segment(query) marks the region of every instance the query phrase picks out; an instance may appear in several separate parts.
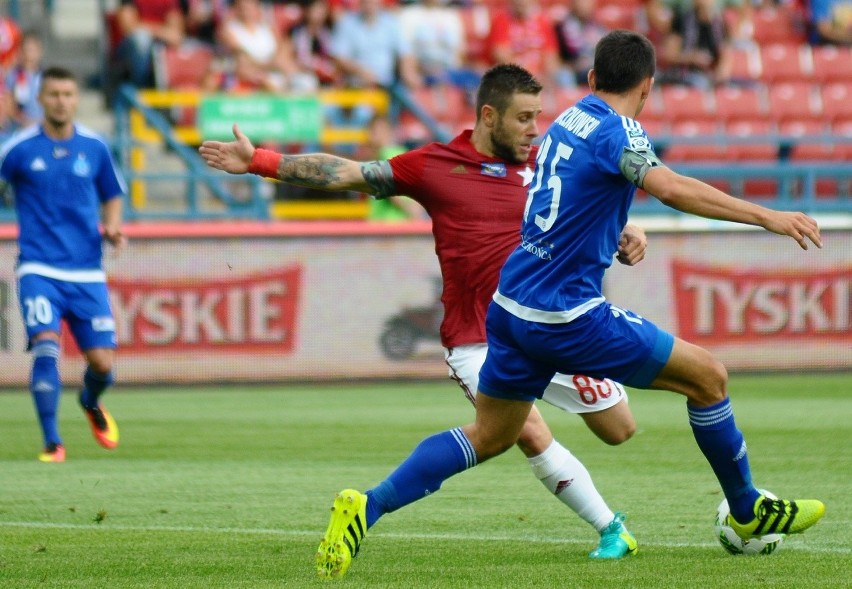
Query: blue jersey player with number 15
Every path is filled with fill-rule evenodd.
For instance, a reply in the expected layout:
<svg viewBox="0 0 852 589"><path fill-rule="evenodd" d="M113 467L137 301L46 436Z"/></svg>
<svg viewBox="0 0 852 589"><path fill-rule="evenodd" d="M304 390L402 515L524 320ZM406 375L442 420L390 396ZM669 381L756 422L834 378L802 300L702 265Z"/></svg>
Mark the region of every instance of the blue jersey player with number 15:
<svg viewBox="0 0 852 589"><path fill-rule="evenodd" d="M42 123L18 132L0 148L0 179L13 189L19 228L17 275L19 299L33 361L30 386L44 439L44 449L38 457L43 462L64 462L66 453L58 429L57 417L61 388L58 366L60 347L60 322L64 319L87 361L79 401L97 442L107 449L116 448L119 438L118 429L113 419L100 402L100 396L113 381L112 369L115 349L115 324L109 301L105 273L102 267L102 238L119 248L127 243L121 229L122 196L126 193L125 184L103 139L73 121L79 101L78 85L72 73L62 68L52 67L43 71L39 99L44 111ZM103 236L99 228L99 219L103 226Z"/></svg>
<svg viewBox="0 0 852 589"><path fill-rule="evenodd" d="M652 89L656 52L646 37L632 31L615 30L600 39L588 79L592 93L560 115L545 134L538 153L521 229L521 244L508 256L486 318L488 352L480 373L475 422L425 438L387 479L365 493L346 488L335 500L330 521L317 555L319 574L334 577L344 574L370 526L380 517L437 491L446 479L505 451L514 444L535 400L539 399L556 372L609 378L637 388L670 390L686 396L689 421L696 441L717 478L732 510L728 523L743 539L771 533L800 533L824 516L824 503L813 499L791 501L766 497L753 486L744 437L736 425L727 393L727 371L708 351L666 333L646 319L611 304L602 295L603 274L611 264L637 186L677 210L705 217L760 226L774 233L792 237L806 250L808 240L821 247L817 222L801 213L775 211L729 196L700 181L677 174L662 164L640 124L635 121Z"/></svg>

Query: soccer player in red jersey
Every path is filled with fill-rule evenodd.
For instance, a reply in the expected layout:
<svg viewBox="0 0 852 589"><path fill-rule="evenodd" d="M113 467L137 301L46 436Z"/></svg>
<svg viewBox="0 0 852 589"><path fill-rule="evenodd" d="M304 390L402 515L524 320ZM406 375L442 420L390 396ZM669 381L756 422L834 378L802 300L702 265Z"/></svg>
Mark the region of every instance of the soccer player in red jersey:
<svg viewBox="0 0 852 589"><path fill-rule="evenodd" d="M233 173L253 173L292 184L330 191L351 190L369 193L380 199L403 193L421 204L430 215L443 279L442 300L445 312L440 334L451 376L474 403L478 384L478 374L486 353L485 316L505 260L521 241L519 231L538 148L533 142L539 133L536 120L541 111L541 85L528 71L514 64L497 65L484 74L477 95L477 119L474 129L465 131L446 144L435 142L383 161L358 162L323 153L287 155L256 148L234 125L235 142L205 141L198 151L210 167ZM534 405L517 443L527 457L534 474L553 494L602 534L599 546L589 555L593 558L620 558L636 551L636 541L623 524L624 514L612 512L595 487L585 466L556 440ZM613 381L558 373L542 399L566 411L579 414L593 432L610 445L626 441L636 429L622 385ZM633 265L645 257L646 238L641 229L628 225L623 233L617 257L622 264ZM348 550L343 565L319 571L334 577L343 574L357 549ZM374 523L367 508L363 531ZM351 541L356 549L363 532Z"/></svg>

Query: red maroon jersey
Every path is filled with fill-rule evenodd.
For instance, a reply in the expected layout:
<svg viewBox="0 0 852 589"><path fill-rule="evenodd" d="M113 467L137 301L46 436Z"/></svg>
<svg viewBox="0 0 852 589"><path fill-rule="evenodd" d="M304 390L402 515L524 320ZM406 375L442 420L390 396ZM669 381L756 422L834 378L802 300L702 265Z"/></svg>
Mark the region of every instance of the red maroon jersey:
<svg viewBox="0 0 852 589"><path fill-rule="evenodd" d="M485 325L486 310L497 287L500 269L508 256L520 242L520 226L526 201L527 185L531 182L537 148L533 148L527 163L515 164L481 154L475 150L470 140L472 131L466 130L448 144L432 143L389 159L397 193L411 197L424 206L431 218L436 250L443 278L442 302L445 312L440 332L442 344L448 348L466 344L486 342Z"/></svg>

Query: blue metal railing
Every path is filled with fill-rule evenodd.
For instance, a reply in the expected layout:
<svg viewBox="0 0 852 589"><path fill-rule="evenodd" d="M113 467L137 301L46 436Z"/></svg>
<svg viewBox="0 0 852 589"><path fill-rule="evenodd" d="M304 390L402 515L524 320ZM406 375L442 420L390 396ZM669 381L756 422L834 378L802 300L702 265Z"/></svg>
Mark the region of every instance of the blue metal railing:
<svg viewBox="0 0 852 589"><path fill-rule="evenodd" d="M133 199L128 197L126 215L127 219L160 218L238 218L269 219L268 203L261 194L262 179L253 175L240 176L240 180L249 185L249 196L246 200L237 199L228 187L228 180L233 181L235 177L209 169L195 149L182 143L175 135L172 124L164 114L140 102L136 88L124 84L117 93L114 110L116 121L115 146L118 160L129 184L136 180L141 180L147 184L161 182L186 182L184 202L185 206L180 210L161 212L148 211L134 207ZM186 166L186 173L136 172L130 164L132 149L136 146L130 132L129 113L132 108L140 112L148 125L161 135L166 145ZM220 211L212 211L202 206L199 194L199 185L205 186L222 206Z"/></svg>

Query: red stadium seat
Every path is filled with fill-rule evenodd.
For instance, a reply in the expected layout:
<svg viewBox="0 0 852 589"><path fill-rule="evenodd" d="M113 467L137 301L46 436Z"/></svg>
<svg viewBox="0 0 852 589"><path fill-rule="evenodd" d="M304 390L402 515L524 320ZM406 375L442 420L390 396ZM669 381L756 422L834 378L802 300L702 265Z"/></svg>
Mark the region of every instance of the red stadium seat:
<svg viewBox="0 0 852 589"><path fill-rule="evenodd" d="M852 118L852 83L834 83L826 85L821 88L821 94L823 111L825 118L831 121L848 119Z"/></svg>
<svg viewBox="0 0 852 589"><path fill-rule="evenodd" d="M743 88L734 86L716 87L715 94L715 105L717 116L723 121L738 120L742 119L753 120L765 119L768 115L764 93L762 88Z"/></svg>
<svg viewBox="0 0 852 589"><path fill-rule="evenodd" d="M475 64L483 64L491 62L487 40L490 31L491 21L490 7L481 3L474 3L468 6L459 9L461 17L465 40L466 61Z"/></svg>
<svg viewBox="0 0 852 589"><path fill-rule="evenodd" d="M835 136L848 138L852 137L852 115L848 118L842 118L834 120L831 126L832 131ZM852 142L837 143L834 148L834 159L845 162L852 162Z"/></svg>
<svg viewBox="0 0 852 589"><path fill-rule="evenodd" d="M731 142L724 149L725 159L739 161L775 161L778 157L778 143L769 139L758 143L741 143ZM734 138L749 138L769 135L775 132L774 124L766 120L742 120L729 121L725 126L724 130L726 134Z"/></svg>
<svg viewBox="0 0 852 589"><path fill-rule="evenodd" d="M662 109L668 119L673 122L680 121L711 120L715 118L715 111L713 107L712 93L693 87L674 85L663 86L661 93L661 99Z"/></svg>
<svg viewBox="0 0 852 589"><path fill-rule="evenodd" d="M812 51L813 73L815 79L821 83L845 82L852 85L852 47L846 47L827 45L814 47Z"/></svg>
<svg viewBox="0 0 852 589"><path fill-rule="evenodd" d="M617 29L624 29L635 30L637 25L636 20L637 10L632 7L615 4L603 4L598 6L595 12L595 17L598 22L610 30Z"/></svg>
<svg viewBox="0 0 852 589"><path fill-rule="evenodd" d="M809 135L814 136L824 135L829 136L829 127L824 122L810 118L799 120L791 119L779 124L779 134L788 138L793 141L789 154L790 161L798 162L819 161L830 161L833 157L834 149L830 142L825 142L817 140L797 140L797 138ZM815 187L817 196L836 196L838 192L838 181L833 178L817 178ZM801 186L797 186L793 188L799 195L801 192Z"/></svg>
<svg viewBox="0 0 852 589"><path fill-rule="evenodd" d="M758 81L761 77L761 72L760 53L755 47L734 47L731 49L732 59L732 64L731 79L738 82L753 82Z"/></svg>
<svg viewBox="0 0 852 589"><path fill-rule="evenodd" d="M762 46L760 50L761 72L761 79L768 84L783 81L805 81L810 80L812 76L810 47L799 43L773 43Z"/></svg>
<svg viewBox="0 0 852 589"><path fill-rule="evenodd" d="M753 31L753 39L759 45L774 43L805 43L805 27L799 15L793 9L785 7L763 7L755 10L752 15Z"/></svg>
<svg viewBox="0 0 852 589"><path fill-rule="evenodd" d="M664 154L665 161L676 162L688 162L712 160L716 161L721 159L723 155L722 147L718 142L720 129L716 122L708 119L702 120L685 120L673 121L670 126L672 140ZM679 142L679 137L694 140L703 136L709 140L705 143L686 142Z"/></svg>
<svg viewBox="0 0 852 589"><path fill-rule="evenodd" d="M788 119L778 124L779 134L790 138L793 142L790 148L789 157L791 161L827 161L832 159L834 150L831 143L816 140L800 141L796 138L811 135L828 135L829 127L823 121L811 118L803 119Z"/></svg>
<svg viewBox="0 0 852 589"><path fill-rule="evenodd" d="M203 81L210 69L214 56L213 50L209 46L199 43L186 43L179 47L158 46L155 58L155 72L158 89L200 89Z"/></svg>
<svg viewBox="0 0 852 589"><path fill-rule="evenodd" d="M767 93L770 117L779 122L789 120L814 119L820 119L821 113L821 100L813 85L807 82L781 82L769 86Z"/></svg>

